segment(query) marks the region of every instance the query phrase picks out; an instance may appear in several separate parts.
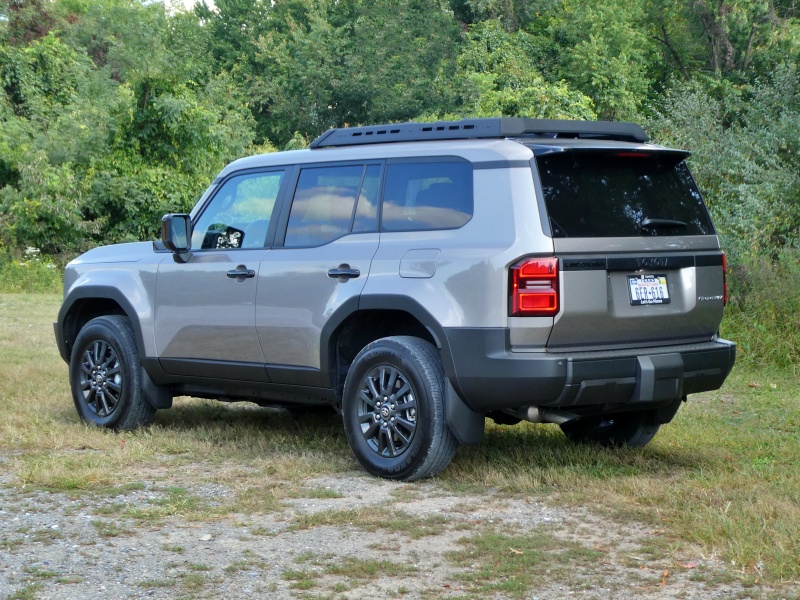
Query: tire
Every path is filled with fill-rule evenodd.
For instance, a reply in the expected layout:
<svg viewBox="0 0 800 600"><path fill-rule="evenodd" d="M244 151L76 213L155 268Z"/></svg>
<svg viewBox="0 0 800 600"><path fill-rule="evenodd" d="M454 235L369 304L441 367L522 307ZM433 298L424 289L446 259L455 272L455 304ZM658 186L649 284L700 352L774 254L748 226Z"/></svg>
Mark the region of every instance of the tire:
<svg viewBox="0 0 800 600"><path fill-rule="evenodd" d="M660 428L660 424L655 423L652 411L640 411L609 415L586 417L560 425L561 429L569 440L578 443L590 443L597 444L607 447L618 447L641 448L651 441Z"/></svg>
<svg viewBox="0 0 800 600"><path fill-rule="evenodd" d="M447 425L445 415L444 376L440 358L434 346L418 338L407 336L386 337L371 343L361 350L352 363L345 382L343 398L343 416L345 432L352 451L365 470L374 475L384 478L411 481L433 476L439 473L449 465L457 449L457 441Z"/></svg>
<svg viewBox="0 0 800 600"><path fill-rule="evenodd" d="M140 361L131 323L127 317L116 315L108 315L92 319L82 328L74 342L69 369L72 395L79 416L87 423L116 430L130 430L152 423L156 411L145 398L142 388Z"/></svg>

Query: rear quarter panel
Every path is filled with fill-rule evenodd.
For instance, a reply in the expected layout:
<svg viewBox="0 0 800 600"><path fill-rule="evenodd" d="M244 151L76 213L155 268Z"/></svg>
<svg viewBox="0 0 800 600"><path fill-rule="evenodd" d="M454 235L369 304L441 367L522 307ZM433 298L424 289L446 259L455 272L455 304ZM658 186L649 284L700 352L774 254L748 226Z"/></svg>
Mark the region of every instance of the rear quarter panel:
<svg viewBox="0 0 800 600"><path fill-rule="evenodd" d="M474 171L473 180L475 201L473 218L460 229L447 230L381 233L379 248L373 260L369 278L361 295L388 295L410 297L420 304L445 328L461 327L480 328L506 327L508 320L508 266L523 253L535 249L552 254L552 241L543 233L536 206L531 169L527 167L479 168ZM421 256L420 267L403 259L407 256Z"/></svg>

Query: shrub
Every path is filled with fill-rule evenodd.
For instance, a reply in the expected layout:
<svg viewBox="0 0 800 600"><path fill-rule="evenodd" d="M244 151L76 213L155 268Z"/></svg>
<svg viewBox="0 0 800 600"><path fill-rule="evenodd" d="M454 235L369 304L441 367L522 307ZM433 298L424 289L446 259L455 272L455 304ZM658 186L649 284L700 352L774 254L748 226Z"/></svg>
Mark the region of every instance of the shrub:
<svg viewBox="0 0 800 600"><path fill-rule="evenodd" d="M797 326L797 316L800 311L800 249L786 249L774 260L761 256L750 256L731 268L728 275L729 293L729 303L722 326L722 335L735 341L738 346L737 363L742 366L800 367L800 330Z"/></svg>
<svg viewBox="0 0 800 600"><path fill-rule="evenodd" d="M7 250L0 248L0 291L5 292L48 293L57 293L61 291L63 282L63 270L51 260L42 256L38 248L28 247L21 257L15 257Z"/></svg>

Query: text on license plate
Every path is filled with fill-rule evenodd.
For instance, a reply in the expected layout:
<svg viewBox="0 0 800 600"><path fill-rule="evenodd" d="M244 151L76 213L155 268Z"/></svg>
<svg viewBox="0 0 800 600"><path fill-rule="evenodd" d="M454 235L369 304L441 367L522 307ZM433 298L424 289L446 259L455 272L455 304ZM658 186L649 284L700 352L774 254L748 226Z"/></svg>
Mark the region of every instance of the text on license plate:
<svg viewBox="0 0 800 600"><path fill-rule="evenodd" d="M631 305L669 304L670 300L666 275L629 275L628 280Z"/></svg>

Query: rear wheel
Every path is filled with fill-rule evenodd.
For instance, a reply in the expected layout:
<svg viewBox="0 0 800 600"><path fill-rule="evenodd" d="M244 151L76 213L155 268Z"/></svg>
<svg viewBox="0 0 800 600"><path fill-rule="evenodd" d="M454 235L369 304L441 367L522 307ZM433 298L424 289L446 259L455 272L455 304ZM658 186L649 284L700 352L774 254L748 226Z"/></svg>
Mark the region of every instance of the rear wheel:
<svg viewBox="0 0 800 600"><path fill-rule="evenodd" d="M410 481L432 476L443 470L452 460L457 443L445 420L444 377L441 362L436 349L427 341L407 336L397 336L378 340L366 346L356 357L350 368L345 384L343 399L343 415L345 432L355 456L367 471L380 477Z"/></svg>
<svg viewBox="0 0 800 600"><path fill-rule="evenodd" d="M634 412L599 416L586 417L560 425L561 429L569 440L579 443L593 443L608 447L622 447L639 448L644 446L651 441L661 426L654 421L654 415L652 411L638 411Z"/></svg>
<svg viewBox="0 0 800 600"><path fill-rule="evenodd" d="M142 389L141 368L131 323L127 317L116 315L109 315L92 319L82 328L74 342L70 363L70 380L74 403L81 418L88 423L118 430L128 430L152 423L156 412L144 396Z"/></svg>

